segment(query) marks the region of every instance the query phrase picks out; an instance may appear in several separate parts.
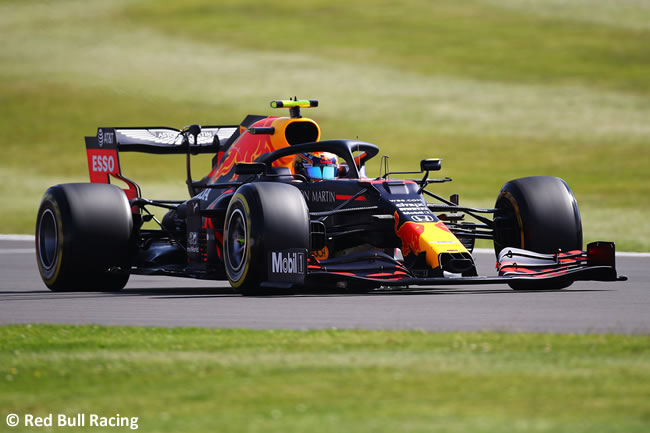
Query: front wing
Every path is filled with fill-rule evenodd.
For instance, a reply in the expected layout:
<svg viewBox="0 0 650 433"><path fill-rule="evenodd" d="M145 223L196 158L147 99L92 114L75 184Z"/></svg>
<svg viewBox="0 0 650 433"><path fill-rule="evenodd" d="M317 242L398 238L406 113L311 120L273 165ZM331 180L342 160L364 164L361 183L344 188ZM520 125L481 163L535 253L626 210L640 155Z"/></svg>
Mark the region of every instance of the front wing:
<svg viewBox="0 0 650 433"><path fill-rule="evenodd" d="M443 277L422 277L415 275L400 262L388 255L381 252L363 253L323 261L311 260L308 266L307 285L318 284L346 283L363 285L400 286L422 285L420 286L525 283L534 283L534 287L542 289L548 282L548 287L562 287L576 281L626 281L627 277L617 275L615 267L615 245L610 242L595 242L589 244L586 251L559 252L555 254L541 254L517 248L506 248L500 253L496 265L498 276L484 276L466 277L456 274L447 274Z"/></svg>

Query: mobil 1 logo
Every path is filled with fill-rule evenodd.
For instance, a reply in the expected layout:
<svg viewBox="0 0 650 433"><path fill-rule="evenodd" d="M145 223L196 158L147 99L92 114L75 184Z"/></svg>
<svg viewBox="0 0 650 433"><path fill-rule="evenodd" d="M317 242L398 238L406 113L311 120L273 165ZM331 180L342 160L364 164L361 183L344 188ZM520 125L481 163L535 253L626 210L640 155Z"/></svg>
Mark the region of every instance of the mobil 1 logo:
<svg viewBox="0 0 650 433"><path fill-rule="evenodd" d="M304 281L306 266L306 249L287 249L278 251L270 251L268 258L268 275L270 281L287 282L302 284Z"/></svg>

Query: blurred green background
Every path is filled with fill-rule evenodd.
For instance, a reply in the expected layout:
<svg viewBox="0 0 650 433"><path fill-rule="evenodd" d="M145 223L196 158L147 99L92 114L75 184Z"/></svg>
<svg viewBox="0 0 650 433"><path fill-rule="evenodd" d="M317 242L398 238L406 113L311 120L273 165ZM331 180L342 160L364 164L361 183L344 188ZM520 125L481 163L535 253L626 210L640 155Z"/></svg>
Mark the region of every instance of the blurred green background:
<svg viewBox="0 0 650 433"><path fill-rule="evenodd" d="M293 96L319 99L322 107L303 113L320 122L323 138L358 138L378 144L391 158L391 169L415 169L421 157L443 157L443 174L455 180L439 188L440 194L460 193L461 203L491 207L502 184L513 178L530 175L552 175L564 178L572 187L581 209L586 240L614 240L620 250L650 251L650 228L646 214L650 209L650 1L514 0L423 1L317 0L274 2L190 0L62 0L58 1L0 0L0 233L32 233L38 204L45 189L55 183L88 180L83 135L93 135L98 126L183 126L189 124L237 124L249 113L272 114L268 101ZM184 197L184 162L180 156L125 155L122 172L142 184L144 195L151 198ZM195 163L195 178L209 171L209 157ZM370 175L378 174L379 160L370 162Z"/></svg>

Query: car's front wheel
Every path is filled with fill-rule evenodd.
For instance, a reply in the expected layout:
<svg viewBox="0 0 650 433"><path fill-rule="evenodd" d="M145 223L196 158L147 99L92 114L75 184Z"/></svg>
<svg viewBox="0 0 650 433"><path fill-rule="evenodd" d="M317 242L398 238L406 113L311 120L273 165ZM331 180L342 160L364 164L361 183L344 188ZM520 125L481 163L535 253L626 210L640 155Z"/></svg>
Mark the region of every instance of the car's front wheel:
<svg viewBox="0 0 650 433"><path fill-rule="evenodd" d="M536 176L516 179L508 182L502 187L495 205L496 211L494 219L494 247L497 257L504 248L511 247L524 249L535 252L552 254L560 251L582 250L582 228L581 219L576 200L573 193L565 181L556 177ZM572 283L561 284L541 281L519 281L508 284L514 289L523 290L545 289L555 290L567 287Z"/></svg>
<svg viewBox="0 0 650 433"><path fill-rule="evenodd" d="M244 295L267 295L285 291L292 286L299 285L304 281L307 254L310 244L310 227L309 212L301 192L296 187L283 183L259 182L244 185L237 190L229 203L224 224L223 248L224 252L224 267L231 286Z"/></svg>

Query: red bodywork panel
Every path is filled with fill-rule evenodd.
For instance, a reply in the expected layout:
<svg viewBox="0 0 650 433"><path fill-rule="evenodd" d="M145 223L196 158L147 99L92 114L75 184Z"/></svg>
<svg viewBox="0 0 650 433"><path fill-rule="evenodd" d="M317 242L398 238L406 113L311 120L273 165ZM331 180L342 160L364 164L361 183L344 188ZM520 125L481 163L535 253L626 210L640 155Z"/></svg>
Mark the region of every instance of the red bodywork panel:
<svg viewBox="0 0 650 433"><path fill-rule="evenodd" d="M122 176L121 171L119 155L116 144L112 135L102 133L100 128L98 135L102 137L101 141L86 141L89 175L91 183L98 183L111 184L110 180L111 176L124 182L128 188L122 188L126 195L128 200L131 200L140 197L140 190L137 184L129 179ZM139 213L139 208L135 206L131 208L133 213Z"/></svg>

